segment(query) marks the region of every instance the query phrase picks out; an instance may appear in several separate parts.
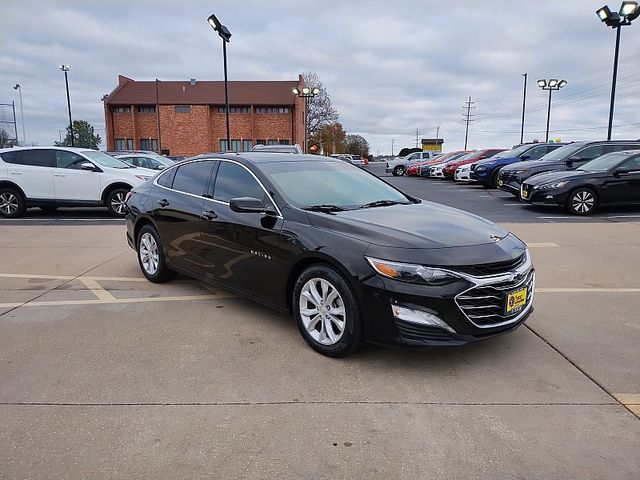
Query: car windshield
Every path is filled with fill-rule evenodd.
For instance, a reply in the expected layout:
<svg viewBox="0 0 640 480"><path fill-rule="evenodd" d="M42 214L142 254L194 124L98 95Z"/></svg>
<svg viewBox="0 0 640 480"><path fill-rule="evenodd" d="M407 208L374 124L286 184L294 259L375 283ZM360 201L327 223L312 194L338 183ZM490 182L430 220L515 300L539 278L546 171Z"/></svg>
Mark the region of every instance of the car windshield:
<svg viewBox="0 0 640 480"><path fill-rule="evenodd" d="M338 209L352 209L379 202L381 206L398 203L407 204L411 202L404 194L372 175L347 163L331 161L319 161L281 162L265 163L261 165L262 170L269 175L273 183L289 203L301 208L307 208L317 206L334 206Z"/></svg>
<svg viewBox="0 0 640 480"><path fill-rule="evenodd" d="M572 154L584 147L585 143L572 143L556 149L540 158L541 161L559 161L564 160L572 156Z"/></svg>
<svg viewBox="0 0 640 480"><path fill-rule="evenodd" d="M448 160L450 161L454 161L452 160L461 161L472 159L476 156L478 152L474 151L466 154L460 157L453 159Z"/></svg>
<svg viewBox="0 0 640 480"><path fill-rule="evenodd" d="M591 171L604 171L609 170L617 166L617 164L624 160L628 158L628 154L621 152L615 152L607 154L601 156L582 165L578 170Z"/></svg>
<svg viewBox="0 0 640 480"><path fill-rule="evenodd" d="M536 145L528 144L526 145L522 145L513 149L497 153L497 154L492 157L493 159L506 158L513 158L518 157L525 152Z"/></svg>
<svg viewBox="0 0 640 480"><path fill-rule="evenodd" d="M135 168L111 156L101 152L93 150L83 150L82 154L101 166L112 168L122 169Z"/></svg>

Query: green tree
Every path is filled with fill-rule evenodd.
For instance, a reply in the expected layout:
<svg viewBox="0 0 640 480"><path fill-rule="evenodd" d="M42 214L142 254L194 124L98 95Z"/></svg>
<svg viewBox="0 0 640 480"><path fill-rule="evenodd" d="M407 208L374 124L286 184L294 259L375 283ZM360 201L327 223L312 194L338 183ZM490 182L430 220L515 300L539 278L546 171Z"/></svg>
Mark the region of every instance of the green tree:
<svg viewBox="0 0 640 480"><path fill-rule="evenodd" d="M73 146L83 148L98 149L98 145L102 144L100 136L95 134L94 127L85 120L73 120ZM55 142L55 146L72 146L70 128L67 126L67 133L63 142Z"/></svg>
<svg viewBox="0 0 640 480"><path fill-rule="evenodd" d="M354 134L350 134L345 136L345 149L347 153L360 155L362 157L369 157L369 145L365 138L359 135Z"/></svg>
<svg viewBox="0 0 640 480"><path fill-rule="evenodd" d="M345 140L346 134L341 124L337 122L336 123L328 124L320 127L313 137L311 137L309 143L319 145L322 153L328 155L338 153L345 153Z"/></svg>

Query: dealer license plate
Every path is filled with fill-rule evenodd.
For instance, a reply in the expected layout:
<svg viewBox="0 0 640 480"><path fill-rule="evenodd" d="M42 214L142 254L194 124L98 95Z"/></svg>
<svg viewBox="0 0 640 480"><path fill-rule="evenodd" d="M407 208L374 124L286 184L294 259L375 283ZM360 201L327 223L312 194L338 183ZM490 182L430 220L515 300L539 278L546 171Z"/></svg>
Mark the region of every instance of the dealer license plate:
<svg viewBox="0 0 640 480"><path fill-rule="evenodd" d="M528 292L526 287L508 294L506 301L506 310L507 314L520 309L526 304Z"/></svg>

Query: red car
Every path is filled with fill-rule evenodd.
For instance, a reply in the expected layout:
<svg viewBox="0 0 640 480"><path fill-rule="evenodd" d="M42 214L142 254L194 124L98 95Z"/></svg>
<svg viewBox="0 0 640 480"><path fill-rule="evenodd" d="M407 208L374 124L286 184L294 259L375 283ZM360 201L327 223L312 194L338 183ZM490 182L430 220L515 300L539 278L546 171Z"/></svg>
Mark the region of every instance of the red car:
<svg viewBox="0 0 640 480"><path fill-rule="evenodd" d="M478 151L471 157L467 157L463 160L453 162L449 164L443 169L443 173L446 179L453 179L457 168L463 165L473 163L491 157L496 154L500 152L505 151L505 149L483 149Z"/></svg>

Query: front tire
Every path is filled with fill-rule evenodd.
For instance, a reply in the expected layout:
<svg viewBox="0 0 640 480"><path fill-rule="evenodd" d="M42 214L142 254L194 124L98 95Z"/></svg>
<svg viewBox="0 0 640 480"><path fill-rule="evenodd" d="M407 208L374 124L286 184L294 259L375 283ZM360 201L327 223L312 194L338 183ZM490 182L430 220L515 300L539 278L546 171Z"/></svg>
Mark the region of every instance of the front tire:
<svg viewBox="0 0 640 480"><path fill-rule="evenodd" d="M160 237L156 229L152 225L148 224L142 227L138 235L136 246L138 261L141 269L145 277L150 281L156 283L162 283L167 281L174 277L176 272L168 268L165 257Z"/></svg>
<svg viewBox="0 0 640 480"><path fill-rule="evenodd" d="M7 218L18 218L23 216L26 212L26 202L21 193L14 189L9 187L0 187L0 216Z"/></svg>
<svg viewBox="0 0 640 480"><path fill-rule="evenodd" d="M106 200L106 205L111 216L122 218L125 216L127 207L125 202L127 193L131 190L120 187L114 189L107 195Z"/></svg>
<svg viewBox="0 0 640 480"><path fill-rule="evenodd" d="M392 174L393 174L393 176L403 176L405 172L405 167L401 165L394 167Z"/></svg>
<svg viewBox="0 0 640 480"><path fill-rule="evenodd" d="M352 353L362 346L364 339L362 319L358 300L354 291L341 274L329 266L321 265L313 265L302 272L295 283L293 291L293 310L301 334L309 346L319 353L331 357L342 357Z"/></svg>
<svg viewBox="0 0 640 480"><path fill-rule="evenodd" d="M597 197L594 191L588 188L579 188L571 192L567 201L567 207L572 214L577 215L588 215L593 213L597 206Z"/></svg>

